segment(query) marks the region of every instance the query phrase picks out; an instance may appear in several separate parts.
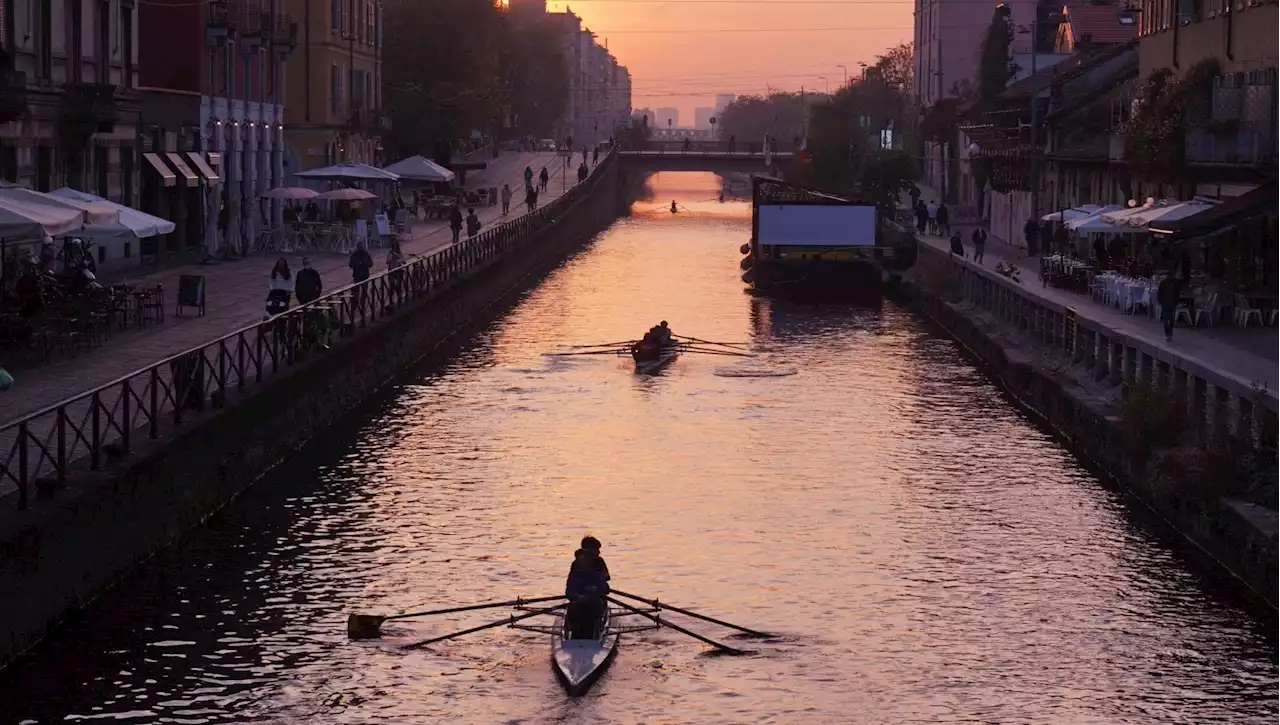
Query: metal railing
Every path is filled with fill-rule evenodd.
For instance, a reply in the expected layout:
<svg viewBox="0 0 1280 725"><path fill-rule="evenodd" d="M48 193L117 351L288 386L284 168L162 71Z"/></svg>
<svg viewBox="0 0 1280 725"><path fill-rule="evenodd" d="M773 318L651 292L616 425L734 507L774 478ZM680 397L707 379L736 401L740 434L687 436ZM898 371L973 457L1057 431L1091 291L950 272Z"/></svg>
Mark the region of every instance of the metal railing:
<svg viewBox="0 0 1280 725"><path fill-rule="evenodd" d="M684 140L650 140L638 145L628 146L623 149L624 152L634 151L664 154L694 154L705 155L712 154L735 155L762 155L764 151L763 141L749 142L720 140L716 141L705 141L689 140L687 147ZM770 152L777 154L790 154L796 149L793 141L777 141L770 145Z"/></svg>
<svg viewBox="0 0 1280 725"><path fill-rule="evenodd" d="M142 439L158 439L171 427L180 427L190 413L224 408L239 396L282 374L303 357L325 354L327 339L359 336L371 325L408 303L425 299L525 243L550 226L594 190L616 157L611 153L602 159L596 173L546 206L445 249L412 259L405 266L338 289L315 301L159 361L116 380L0 426L0 496L11 486L17 486L19 510L27 508L32 487L54 489L76 470L100 470L105 463L127 457Z"/></svg>

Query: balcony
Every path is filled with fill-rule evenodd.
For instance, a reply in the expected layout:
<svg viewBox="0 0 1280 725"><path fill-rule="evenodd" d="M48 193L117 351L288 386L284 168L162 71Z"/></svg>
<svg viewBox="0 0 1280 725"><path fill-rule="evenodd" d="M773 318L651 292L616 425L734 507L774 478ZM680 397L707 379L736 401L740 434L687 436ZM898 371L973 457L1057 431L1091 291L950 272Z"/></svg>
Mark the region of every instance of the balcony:
<svg viewBox="0 0 1280 725"><path fill-rule="evenodd" d="M230 0L210 0L207 6L206 25L206 36L213 42L224 40L237 30L239 17L237 8L233 7Z"/></svg>
<svg viewBox="0 0 1280 725"><path fill-rule="evenodd" d="M348 125L351 129L366 135L376 135L388 130L390 126L390 119L380 112L372 109L362 108L353 108L350 114Z"/></svg>
<svg viewBox="0 0 1280 725"><path fill-rule="evenodd" d="M0 124L6 123L17 120L26 115L27 107L26 73L10 69L0 69Z"/></svg>
<svg viewBox="0 0 1280 725"><path fill-rule="evenodd" d="M255 4L241 8L238 31L238 37L245 46L252 48L270 40L273 30L270 13L265 13Z"/></svg>
<svg viewBox="0 0 1280 725"><path fill-rule="evenodd" d="M274 18L273 44L279 50L286 53L293 50L298 45L299 25L297 18L287 14L277 14Z"/></svg>
<svg viewBox="0 0 1280 725"><path fill-rule="evenodd" d="M116 86L107 84L91 83L66 83L63 87L63 92L59 109L59 124L64 133L74 136L86 136L99 132L109 132L113 130L117 116Z"/></svg>

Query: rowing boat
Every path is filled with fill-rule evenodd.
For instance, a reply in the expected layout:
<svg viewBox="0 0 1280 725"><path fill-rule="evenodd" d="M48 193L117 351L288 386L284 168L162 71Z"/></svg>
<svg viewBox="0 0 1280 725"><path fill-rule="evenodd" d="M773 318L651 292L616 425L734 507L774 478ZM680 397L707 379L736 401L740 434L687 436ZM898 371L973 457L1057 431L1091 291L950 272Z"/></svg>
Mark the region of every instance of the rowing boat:
<svg viewBox="0 0 1280 725"><path fill-rule="evenodd" d="M620 632L613 622L614 615L607 606L604 615L596 630L597 637L590 639L570 639L567 620L563 614L558 614L552 634L551 651L551 660L558 679L570 696L582 695L603 675L616 655L619 646Z"/></svg>
<svg viewBox="0 0 1280 725"><path fill-rule="evenodd" d="M635 373L642 374L648 375L657 373L672 363L679 355L679 349L674 346L663 347L657 357L642 359L637 354L633 355L635 362Z"/></svg>

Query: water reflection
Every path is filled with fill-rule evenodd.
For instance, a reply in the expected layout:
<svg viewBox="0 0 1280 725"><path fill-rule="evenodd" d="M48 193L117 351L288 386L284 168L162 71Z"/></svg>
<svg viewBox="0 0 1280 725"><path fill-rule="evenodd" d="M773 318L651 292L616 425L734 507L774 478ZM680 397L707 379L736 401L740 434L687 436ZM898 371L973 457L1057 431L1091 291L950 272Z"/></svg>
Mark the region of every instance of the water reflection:
<svg viewBox="0 0 1280 725"><path fill-rule="evenodd" d="M135 722L367 722L868 723L1258 723L1275 721L1276 671L1274 624L1253 618L1209 586L1044 434L1026 422L948 342L890 303L873 309L791 307L743 295L736 261L750 221L641 211L562 268L452 363L396 389L368 414L340 425L177 548L151 561L9 673L0 692L3 720L112 718ZM584 700L567 702L554 683L541 635L498 630L408 654L396 645L485 620L487 615L389 624L383 641L349 642L343 630L345 615L547 593L560 589L574 541L588 531L601 537L618 585L785 635L748 658L705 658L703 648L668 630L629 637L610 675ZM636 378L624 358L544 356L567 345L628 339L662 318L697 338L751 343L758 369L791 369L795 375L769 378L719 376L732 361L687 355L658 377ZM687 177L660 192L695 210L715 178Z"/></svg>

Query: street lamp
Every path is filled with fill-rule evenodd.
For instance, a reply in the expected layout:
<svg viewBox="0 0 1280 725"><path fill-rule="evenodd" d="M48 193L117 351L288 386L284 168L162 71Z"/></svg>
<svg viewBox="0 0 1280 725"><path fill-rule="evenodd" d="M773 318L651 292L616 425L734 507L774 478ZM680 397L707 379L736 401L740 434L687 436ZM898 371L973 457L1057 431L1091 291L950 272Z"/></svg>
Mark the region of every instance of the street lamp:
<svg viewBox="0 0 1280 725"><path fill-rule="evenodd" d="M846 66L842 64L835 66L843 70L843 83L842 87L848 87L848 70Z"/></svg>
<svg viewBox="0 0 1280 725"><path fill-rule="evenodd" d="M818 78L824 81L824 91L829 97L829 83L828 79L824 76L818 76Z"/></svg>

